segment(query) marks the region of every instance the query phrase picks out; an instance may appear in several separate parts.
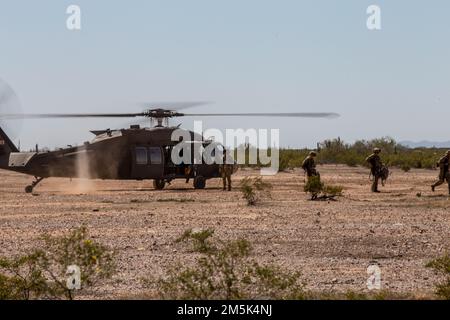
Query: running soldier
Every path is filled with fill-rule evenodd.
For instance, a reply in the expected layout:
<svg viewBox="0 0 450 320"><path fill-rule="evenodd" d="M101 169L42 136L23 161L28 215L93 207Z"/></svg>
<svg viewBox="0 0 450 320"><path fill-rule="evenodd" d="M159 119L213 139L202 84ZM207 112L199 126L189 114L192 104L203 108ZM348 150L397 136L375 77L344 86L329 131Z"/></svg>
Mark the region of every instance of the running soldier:
<svg viewBox="0 0 450 320"><path fill-rule="evenodd" d="M448 150L445 155L441 158L437 164L440 170L438 181L434 183L431 187L433 192L434 192L436 187L441 185L446 181L447 181L449 188L449 195L450 193L450 175L449 170L450 150Z"/></svg>

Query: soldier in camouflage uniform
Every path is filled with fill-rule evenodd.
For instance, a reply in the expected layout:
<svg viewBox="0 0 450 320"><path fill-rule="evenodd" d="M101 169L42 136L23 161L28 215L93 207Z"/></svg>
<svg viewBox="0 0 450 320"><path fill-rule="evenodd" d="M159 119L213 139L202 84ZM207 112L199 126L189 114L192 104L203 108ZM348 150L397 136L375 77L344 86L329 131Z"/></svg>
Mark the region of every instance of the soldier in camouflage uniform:
<svg viewBox="0 0 450 320"><path fill-rule="evenodd" d="M445 181L446 180L448 184L449 188L449 195L450 193L450 175L449 170L450 154L450 150L448 150L446 154L441 158L437 164L440 170L438 181L434 183L431 187L433 192L434 192L436 187L442 185Z"/></svg>
<svg viewBox="0 0 450 320"><path fill-rule="evenodd" d="M366 158L366 162L370 164L371 172L372 177L373 175L373 181L371 189L372 193L373 192L379 193L378 187L379 181L381 177L381 171L383 167L383 164L379 155L381 153L381 149L377 148L374 148L372 154Z"/></svg>
<svg viewBox="0 0 450 320"><path fill-rule="evenodd" d="M227 154L226 150L224 150L223 159L223 163L221 166L221 174L223 181L223 188L224 192L226 190L231 191L231 175L233 174L234 168L234 163L227 163Z"/></svg>
<svg viewBox="0 0 450 320"><path fill-rule="evenodd" d="M315 158L317 155L317 153L313 151L309 153L309 155L304 160L302 164L302 167L305 172L306 172L308 179L308 181L311 177L320 176L317 170L316 169Z"/></svg>

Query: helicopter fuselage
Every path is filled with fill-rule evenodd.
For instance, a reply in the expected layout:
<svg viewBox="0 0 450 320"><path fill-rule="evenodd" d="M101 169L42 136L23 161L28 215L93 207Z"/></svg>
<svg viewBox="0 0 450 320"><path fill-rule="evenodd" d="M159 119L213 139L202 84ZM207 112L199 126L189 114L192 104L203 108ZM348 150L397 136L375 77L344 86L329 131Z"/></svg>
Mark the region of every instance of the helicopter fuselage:
<svg viewBox="0 0 450 320"><path fill-rule="evenodd" d="M174 179L181 178L187 179L199 176L205 179L220 177L220 164L174 164L171 160L171 153L173 148L180 141L172 141L172 134L174 130L181 130L173 127L135 128L130 129L93 131L96 136L92 142L87 142L81 146L66 148L48 152L10 152L7 164L4 159L0 168L31 175L42 178L57 177L126 180L141 180L150 179L170 182ZM184 131L190 135L192 142L203 143L203 137L190 131Z"/></svg>

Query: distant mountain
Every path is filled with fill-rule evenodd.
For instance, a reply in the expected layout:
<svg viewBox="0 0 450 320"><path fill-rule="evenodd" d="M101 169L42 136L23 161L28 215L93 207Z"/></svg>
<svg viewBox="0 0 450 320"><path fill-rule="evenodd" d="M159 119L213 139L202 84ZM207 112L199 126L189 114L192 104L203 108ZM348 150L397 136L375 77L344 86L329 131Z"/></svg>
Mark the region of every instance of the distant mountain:
<svg viewBox="0 0 450 320"><path fill-rule="evenodd" d="M450 141L444 142L423 141L418 142L408 141L402 141L398 143L400 144L411 148L418 148L422 147L427 148L450 148Z"/></svg>

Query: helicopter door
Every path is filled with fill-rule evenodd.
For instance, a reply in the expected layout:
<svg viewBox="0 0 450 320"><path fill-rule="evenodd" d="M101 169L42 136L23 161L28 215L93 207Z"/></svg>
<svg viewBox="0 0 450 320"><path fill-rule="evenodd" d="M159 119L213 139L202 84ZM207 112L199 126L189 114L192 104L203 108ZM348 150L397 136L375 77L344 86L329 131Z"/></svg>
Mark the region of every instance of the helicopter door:
<svg viewBox="0 0 450 320"><path fill-rule="evenodd" d="M133 155L132 178L135 179L149 179L162 178L164 171L164 160L162 150L160 147L137 146L133 148Z"/></svg>

